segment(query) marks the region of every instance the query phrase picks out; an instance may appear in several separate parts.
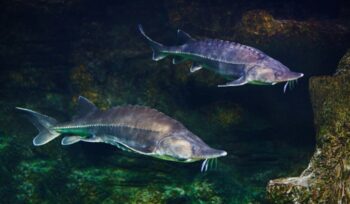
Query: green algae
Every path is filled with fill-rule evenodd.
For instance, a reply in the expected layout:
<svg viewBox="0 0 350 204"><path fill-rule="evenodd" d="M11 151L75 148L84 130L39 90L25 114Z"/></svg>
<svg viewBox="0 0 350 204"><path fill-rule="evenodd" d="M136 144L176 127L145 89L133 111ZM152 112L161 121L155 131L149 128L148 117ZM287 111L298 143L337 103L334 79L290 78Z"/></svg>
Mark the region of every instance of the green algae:
<svg viewBox="0 0 350 204"><path fill-rule="evenodd" d="M0 154L3 154L8 151L8 149L10 145L8 139L9 141L8 137L0 136Z"/></svg>
<svg viewBox="0 0 350 204"><path fill-rule="evenodd" d="M55 190L55 185L50 183L55 167L54 161L48 161L50 162L39 160L30 161L29 162L25 161L20 163L17 168L16 172L13 176L14 181L17 185L16 186L17 195L16 196L17 200L21 202L32 203L48 203L48 199L42 199L47 196L49 197L53 196L49 194L52 194Z"/></svg>
<svg viewBox="0 0 350 204"><path fill-rule="evenodd" d="M157 183L157 179L153 180L146 180L146 183L141 182L134 177L137 176L146 176L141 173L132 172L124 169L108 168L104 168L102 169L88 169L74 170L68 177L68 181L66 185L68 190L75 195L74 199L88 203L100 202L103 203L112 203L116 201L126 203L169 203L177 201L185 201L188 203L194 202L205 203L222 203L222 200L217 193L213 189L214 185L209 182L202 180L195 180L194 182L186 183L163 182ZM161 175L153 175L152 178L156 178Z"/></svg>

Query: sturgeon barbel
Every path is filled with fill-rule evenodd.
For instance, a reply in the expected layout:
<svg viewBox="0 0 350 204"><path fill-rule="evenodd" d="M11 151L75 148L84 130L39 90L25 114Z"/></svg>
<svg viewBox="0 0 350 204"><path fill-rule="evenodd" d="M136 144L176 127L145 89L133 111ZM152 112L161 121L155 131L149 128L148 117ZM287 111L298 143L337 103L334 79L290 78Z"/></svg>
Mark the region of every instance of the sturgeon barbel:
<svg viewBox="0 0 350 204"><path fill-rule="evenodd" d="M280 62L267 55L258 49L238 43L214 39L196 40L186 33L184 31L178 30L177 35L178 41L178 45L172 46L166 46L154 41L146 35L141 25L138 26L140 32L147 41L153 51L153 60L157 61L169 56L173 56L173 64L177 64L187 60L192 61L192 65L190 69L192 73L204 68L211 70L225 76L236 79L223 85L217 85L220 87L240 86L245 84L270 85L274 85L280 82L287 82L284 90L284 92L289 81L294 81L303 76L303 73L292 72L292 71Z"/></svg>
<svg viewBox="0 0 350 204"><path fill-rule="evenodd" d="M219 157L228 155L225 151L211 148L198 137L187 129L183 124L156 110L147 107L130 105L114 107L107 110L100 110L91 102L85 98L80 96L78 100L78 113L71 122L59 123L53 118L49 117L28 109L17 107L17 109L25 113L38 129L39 133L33 140L33 144L36 146L44 145L62 134L66 136L61 141L61 145L70 145L80 141L98 143L106 143L128 151L165 160L180 162L193 162L203 160L201 171L207 170L209 163Z"/></svg>

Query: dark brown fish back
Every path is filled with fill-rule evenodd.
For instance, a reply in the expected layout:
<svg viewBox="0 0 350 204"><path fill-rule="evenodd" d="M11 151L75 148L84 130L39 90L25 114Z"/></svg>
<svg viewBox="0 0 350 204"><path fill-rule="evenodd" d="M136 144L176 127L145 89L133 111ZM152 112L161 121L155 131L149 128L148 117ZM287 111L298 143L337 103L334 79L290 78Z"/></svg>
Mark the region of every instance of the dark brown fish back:
<svg viewBox="0 0 350 204"><path fill-rule="evenodd" d="M158 132L166 132L170 131L175 128L180 128L184 126L181 123L175 120L161 112L155 109L150 108L143 106L133 105L128 105L126 106L119 106L109 109L103 113L108 115L108 117L104 117L105 122L108 123L123 124L132 126L139 129L145 129Z"/></svg>
<svg viewBox="0 0 350 204"><path fill-rule="evenodd" d="M261 51L255 48L245 45L234 42L227 41L215 39L204 39L206 40L201 40L188 43L186 47L178 47L181 49L176 51L178 51L195 55L203 56L204 58L219 62L231 64L254 64L259 62L268 56Z"/></svg>

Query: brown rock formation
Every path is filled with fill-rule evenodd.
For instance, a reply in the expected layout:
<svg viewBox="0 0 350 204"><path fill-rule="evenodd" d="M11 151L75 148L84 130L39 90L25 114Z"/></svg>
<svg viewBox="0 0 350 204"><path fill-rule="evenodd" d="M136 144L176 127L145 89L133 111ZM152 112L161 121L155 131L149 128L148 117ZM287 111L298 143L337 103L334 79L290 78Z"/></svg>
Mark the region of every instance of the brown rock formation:
<svg viewBox="0 0 350 204"><path fill-rule="evenodd" d="M339 63L337 74L334 76L326 76L314 77L310 79L310 91L314 114L314 120L316 131L316 137L317 145L316 150L306 170L305 169L299 177L294 177L271 180L267 186L268 196L270 200L277 203L350 203L350 74L349 70L350 60L350 51L349 50Z"/></svg>

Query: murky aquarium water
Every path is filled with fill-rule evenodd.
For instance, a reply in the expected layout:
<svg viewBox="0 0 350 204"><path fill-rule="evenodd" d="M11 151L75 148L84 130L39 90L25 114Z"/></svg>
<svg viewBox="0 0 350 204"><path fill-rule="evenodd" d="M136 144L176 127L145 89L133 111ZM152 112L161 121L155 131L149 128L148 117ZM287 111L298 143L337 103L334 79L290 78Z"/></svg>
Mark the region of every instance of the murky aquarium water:
<svg viewBox="0 0 350 204"><path fill-rule="evenodd" d="M19 0L0 2L0 203L219 203L349 203L350 125L350 54L347 50L350 44L350 8L346 1L208 1L161 0L157 1L131 0L127 1L57 0Z"/></svg>

